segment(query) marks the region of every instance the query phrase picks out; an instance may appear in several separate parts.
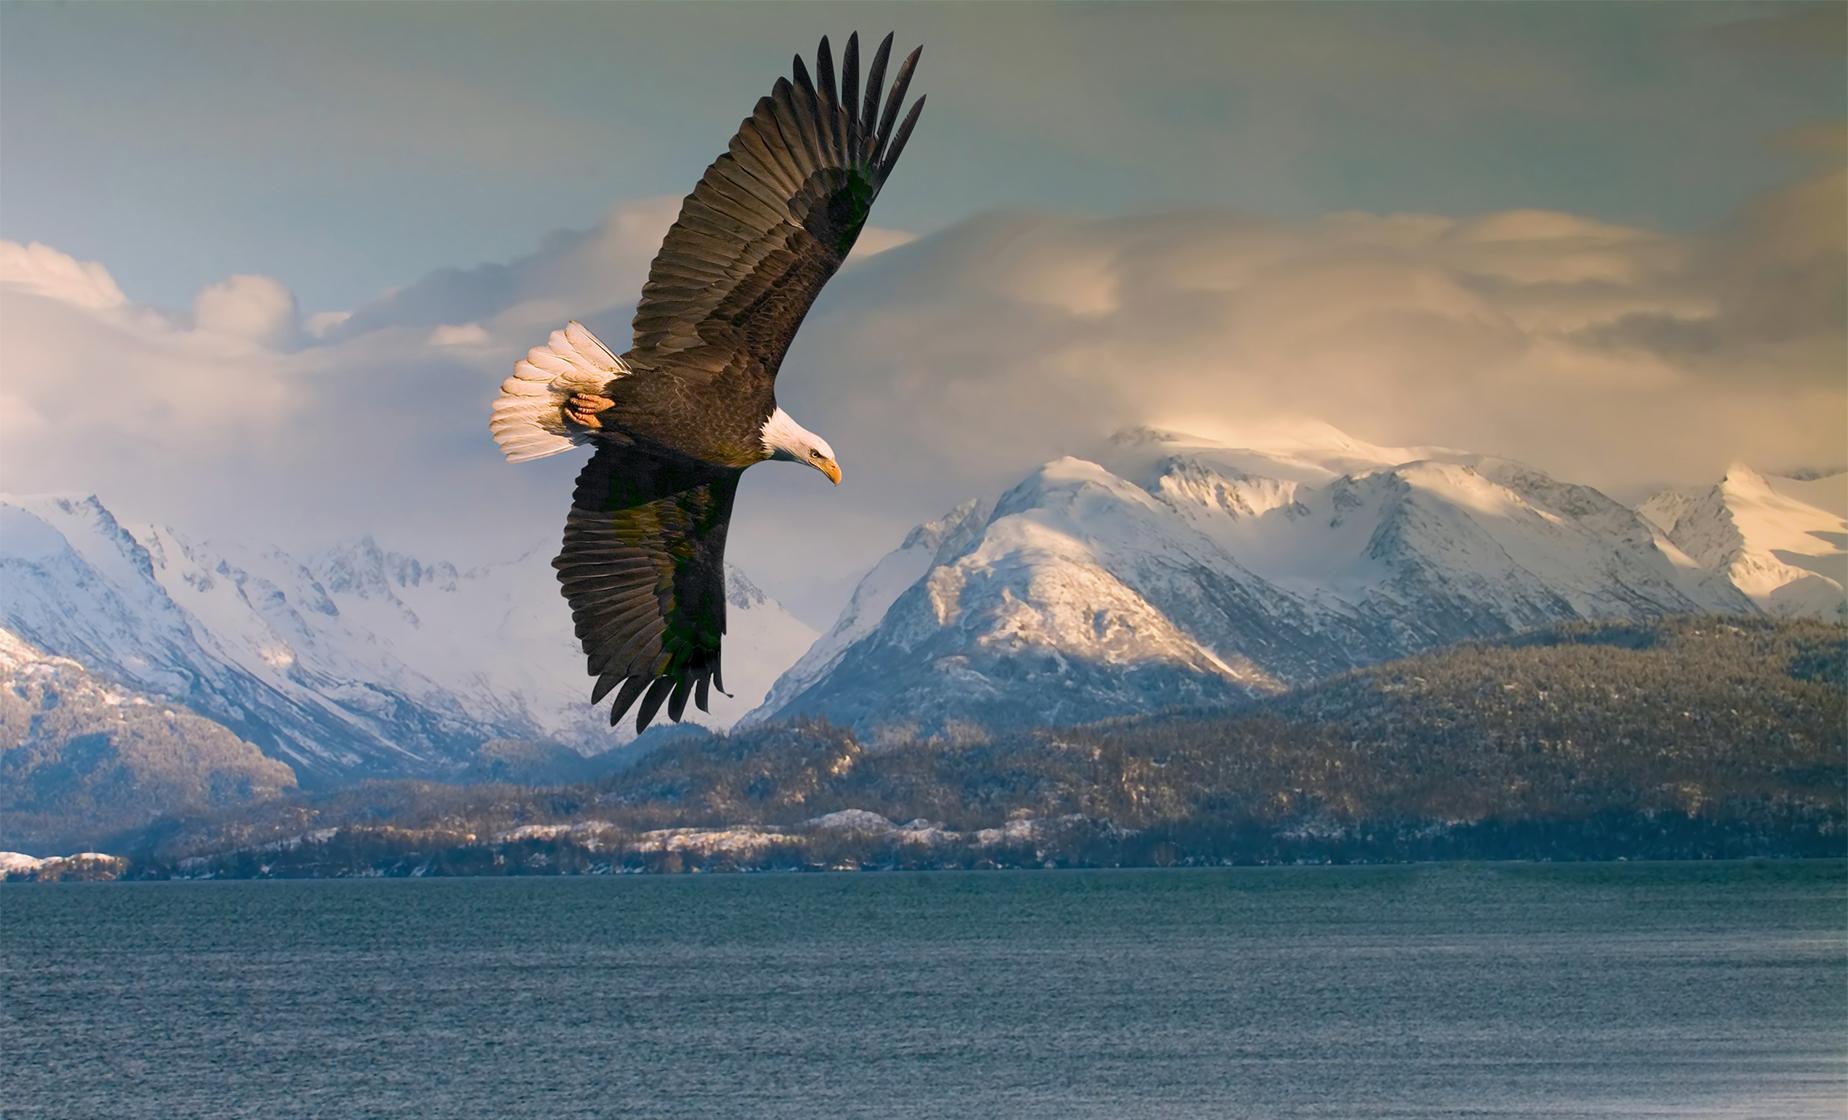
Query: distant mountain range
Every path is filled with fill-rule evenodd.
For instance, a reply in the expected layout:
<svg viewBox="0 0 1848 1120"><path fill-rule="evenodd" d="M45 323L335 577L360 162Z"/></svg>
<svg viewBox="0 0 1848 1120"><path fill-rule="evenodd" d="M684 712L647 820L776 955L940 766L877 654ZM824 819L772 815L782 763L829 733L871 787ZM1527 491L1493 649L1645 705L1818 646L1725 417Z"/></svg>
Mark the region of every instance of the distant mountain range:
<svg viewBox="0 0 1848 1120"><path fill-rule="evenodd" d="M1446 449L1374 447L1320 424L1301 424L1230 442L1136 428L1085 457L1050 461L995 499L977 498L914 530L861 580L835 625L821 638L732 568L725 673L735 697L715 697L709 728L821 716L878 750L916 741L959 741L1171 708L1228 706L1434 647L1580 619L1639 620L1683 613L1848 618L1848 476L1787 480L1736 467L1715 487L1657 494L1637 510L1512 461ZM509 562L472 568L386 551L368 537L302 559L265 545L199 540L168 527L125 527L97 497L0 498L0 685L9 689L0 774L34 776L13 810L110 804L107 781L154 790L136 811L220 804L287 785L254 752L285 764L306 787L370 776L545 782L612 770L577 760L625 740L588 701L588 686L544 548Z"/></svg>
<svg viewBox="0 0 1848 1120"><path fill-rule="evenodd" d="M484 741L546 740L592 752L621 740L588 700L589 684L544 547L514 561L468 569L385 551L368 537L302 560L273 547L196 540L167 527L124 527L98 498L0 498L0 627L41 652L68 659L95 676L180 704L288 764L305 783L382 774L440 777L465 771ZM815 634L732 568L726 678L735 696L714 698L710 725L722 728L758 702L776 674L812 642Z"/></svg>
<svg viewBox="0 0 1848 1120"><path fill-rule="evenodd" d="M1363 443L1322 424L1304 424L1265 433L1246 446L1146 428L1123 432L1092 458L1048 462L992 503L975 501L915 530L861 582L840 622L777 682L745 725L816 715L888 743L1084 721L1178 705L1222 704L1287 689L1343 670L1465 639L1488 638L1574 619L1640 619L1682 613L1787 614L1844 619L1848 529L1838 508L1848 475L1807 481L1762 478L1738 467L1712 491L1663 494L1633 511L1589 487L1565 483L1515 461L1439 448L1386 448Z"/></svg>

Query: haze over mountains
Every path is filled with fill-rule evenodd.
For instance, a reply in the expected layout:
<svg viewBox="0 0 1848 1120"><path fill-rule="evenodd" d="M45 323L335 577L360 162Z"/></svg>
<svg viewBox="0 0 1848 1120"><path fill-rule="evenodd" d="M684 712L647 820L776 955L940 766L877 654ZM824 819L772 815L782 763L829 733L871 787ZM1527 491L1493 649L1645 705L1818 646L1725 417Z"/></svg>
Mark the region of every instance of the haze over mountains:
<svg viewBox="0 0 1848 1120"><path fill-rule="evenodd" d="M1786 480L1735 467L1717 486L1661 493L1637 509L1509 460L1446 449L1376 447L1310 422L1226 442L1147 428L1124 431L1087 456L1049 461L996 498L976 497L913 531L862 579L834 626L819 638L734 568L725 659L734 698L714 697L713 728L819 715L881 749L1185 707L1215 707L1288 690L1349 669L1472 638L1491 638L1571 619L1642 619L1693 612L1848 619L1847 476ZM10 635L0 671L9 694L8 773L35 772L37 806L139 765L118 727L120 711L168 711L161 768L192 756L192 776L160 785L176 804L238 800L287 783L284 775L250 778L257 749L312 786L377 775L447 778L504 770L511 740L596 752L628 738L593 707L545 546L515 561L472 568L390 552L367 537L304 559L264 545L199 541L168 527L125 528L97 497L0 500L0 628ZM494 741L495 768L478 752Z"/></svg>

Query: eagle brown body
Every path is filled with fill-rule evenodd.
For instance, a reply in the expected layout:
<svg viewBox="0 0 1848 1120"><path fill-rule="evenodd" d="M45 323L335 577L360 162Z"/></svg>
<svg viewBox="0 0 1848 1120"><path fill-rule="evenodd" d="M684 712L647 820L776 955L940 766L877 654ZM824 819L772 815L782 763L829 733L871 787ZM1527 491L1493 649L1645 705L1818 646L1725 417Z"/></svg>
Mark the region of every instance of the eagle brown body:
<svg viewBox="0 0 1848 1120"><path fill-rule="evenodd" d="M634 318L632 348L619 358L575 322L532 351L503 386L491 429L510 460L537 458L589 442L597 448L579 475L556 567L594 683L592 703L615 691L611 723L639 700L638 733L665 704L670 718L680 720L689 698L705 710L710 686L722 687L720 646L725 627L725 536L739 479L744 469L771 458L799 459L840 481L831 448L783 414L775 401L775 379L804 316L851 250L923 107L921 97L894 129L919 51L903 60L879 111L891 36L876 51L862 95L856 35L847 42L839 83L827 39L819 45L815 79L797 56L792 80L779 79L685 201L654 262Z"/></svg>

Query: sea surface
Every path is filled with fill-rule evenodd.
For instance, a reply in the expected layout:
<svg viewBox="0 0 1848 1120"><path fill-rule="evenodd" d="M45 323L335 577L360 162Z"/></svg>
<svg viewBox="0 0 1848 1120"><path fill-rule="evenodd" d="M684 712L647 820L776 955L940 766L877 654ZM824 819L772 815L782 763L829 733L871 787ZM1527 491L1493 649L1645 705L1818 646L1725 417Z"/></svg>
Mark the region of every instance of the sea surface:
<svg viewBox="0 0 1848 1120"><path fill-rule="evenodd" d="M1848 1108L1848 864L1475 865L1167 871L783 874L619 878L28 885L0 887L0 1115L10 1118L659 1117L1155 1118L1182 1117L1836 1117Z"/></svg>

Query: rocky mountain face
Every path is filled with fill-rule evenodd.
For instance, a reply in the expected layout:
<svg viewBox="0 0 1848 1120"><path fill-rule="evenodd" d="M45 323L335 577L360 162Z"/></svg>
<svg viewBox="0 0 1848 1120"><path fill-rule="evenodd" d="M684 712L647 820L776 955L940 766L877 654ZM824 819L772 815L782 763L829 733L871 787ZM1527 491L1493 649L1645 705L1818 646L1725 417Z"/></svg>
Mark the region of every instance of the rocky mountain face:
<svg viewBox="0 0 1848 1120"><path fill-rule="evenodd" d="M1122 433L1090 459L1066 458L1044 465L990 505L974 502L917 531L870 574L839 625L778 683L747 722L820 715L879 741L966 737L991 729L1080 722L1180 705L1219 705L1282 690L1351 668L1464 639L1492 637L1570 619L1636 619L1692 612L1758 613L1754 603L1720 573L1690 559L1636 513L1589 487L1564 483L1516 462L1442 448L1376 448L1322 425L1301 425L1246 447L1146 428Z"/></svg>
<svg viewBox="0 0 1848 1120"><path fill-rule="evenodd" d="M1701 569L1721 576L1769 614L1793 617L1821 617L1848 621L1848 472L1802 480L1761 474L1737 463L1711 488L1663 491L1638 509L1672 547Z"/></svg>
<svg viewBox="0 0 1848 1120"><path fill-rule="evenodd" d="M142 825L163 814L227 806L271 796L296 786L294 772L223 726L159 699L100 680L73 659L48 655L0 629L0 849L67 850Z"/></svg>
<svg viewBox="0 0 1848 1120"><path fill-rule="evenodd" d="M447 777L465 769L483 742L506 739L560 743L589 753L626 738L588 703L589 684L549 562L549 548L514 561L468 569L393 553L366 538L302 560L273 547L197 540L166 527L124 527L96 497L0 499L0 624L42 651L73 659L98 677L182 705L285 762L309 784L369 773ZM710 724L721 728L758 703L775 676L813 642L814 633L733 569L726 660L733 699L715 696Z"/></svg>

